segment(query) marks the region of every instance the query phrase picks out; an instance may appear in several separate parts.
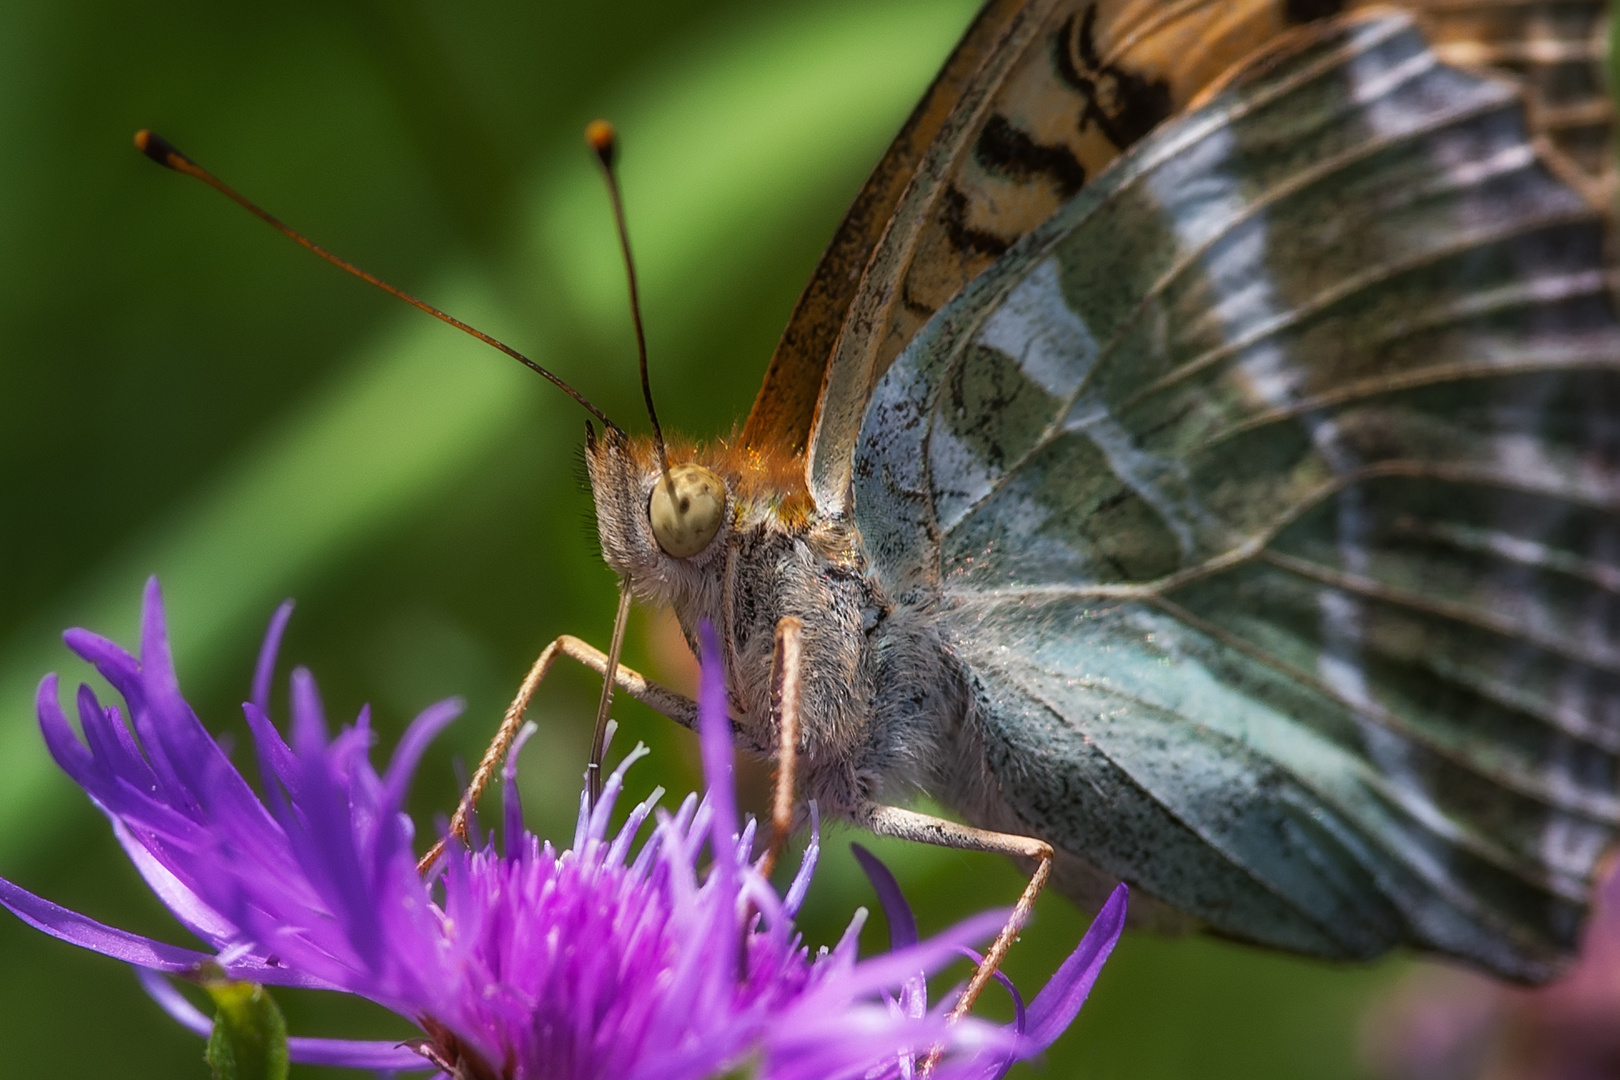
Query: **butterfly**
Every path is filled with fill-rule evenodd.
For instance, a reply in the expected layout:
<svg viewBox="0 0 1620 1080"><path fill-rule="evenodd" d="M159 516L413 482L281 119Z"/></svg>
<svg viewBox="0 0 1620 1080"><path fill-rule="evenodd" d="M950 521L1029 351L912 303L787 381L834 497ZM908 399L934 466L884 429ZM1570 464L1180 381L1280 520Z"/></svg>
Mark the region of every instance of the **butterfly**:
<svg viewBox="0 0 1620 1080"><path fill-rule="evenodd" d="M1603 247L1613 172L1600 5L1451 5L1357 12L1322 3L992 2L985 7L858 197L802 296L738 438L704 446L604 435L589 440L587 459L604 557L639 601L673 608L694 650L702 621L719 628L739 743L768 754L775 746L774 628L785 615L802 621L800 776L821 809L896 834L981 847L982 840L889 808L922 791L985 831L1050 843L1056 887L1087 904L1124 878L1146 918L1318 956L1358 960L1409 944L1520 980L1548 978L1573 949L1597 867L1620 826L1620 657L1615 590L1620 583L1620 341ZM645 683L624 684L677 718L690 716ZM665 456L690 485L665 491ZM1517 80L1478 69L1479 62L1521 67Z"/></svg>
<svg viewBox="0 0 1620 1080"><path fill-rule="evenodd" d="M551 663L564 654L592 665L630 694L690 726L692 703L617 664L629 600L672 608L695 652L704 623L717 629L738 744L782 761L818 809L891 835L1017 855L1037 865L1019 913L1047 881L1085 905L1127 880L1138 923L1187 927L1319 957L1362 960L1408 945L1528 982L1549 979L1574 951L1594 879L1620 828L1620 334L1606 244L1615 173L1603 3L1432 1L1395 8L1320 0L989 0L871 175L805 289L738 436L697 445L655 433L634 439L594 408L585 454L603 554L623 583L619 622L607 655L569 637L548 646L524 683L455 820L478 795ZM238 197L159 140L146 153ZM918 792L934 797L968 825L902 809ZM610 137L595 133L620 219Z"/></svg>

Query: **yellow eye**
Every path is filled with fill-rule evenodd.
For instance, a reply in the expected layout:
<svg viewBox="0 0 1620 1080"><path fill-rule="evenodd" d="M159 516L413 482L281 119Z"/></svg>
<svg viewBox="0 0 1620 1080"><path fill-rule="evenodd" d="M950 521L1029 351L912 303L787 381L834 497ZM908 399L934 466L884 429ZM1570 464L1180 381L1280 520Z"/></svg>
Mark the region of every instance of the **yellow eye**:
<svg viewBox="0 0 1620 1080"><path fill-rule="evenodd" d="M653 488L649 508L650 523L657 543L664 552L672 557L686 559L705 550L719 530L725 506L725 488L719 476L705 467L693 463L671 467L667 477L660 477Z"/></svg>

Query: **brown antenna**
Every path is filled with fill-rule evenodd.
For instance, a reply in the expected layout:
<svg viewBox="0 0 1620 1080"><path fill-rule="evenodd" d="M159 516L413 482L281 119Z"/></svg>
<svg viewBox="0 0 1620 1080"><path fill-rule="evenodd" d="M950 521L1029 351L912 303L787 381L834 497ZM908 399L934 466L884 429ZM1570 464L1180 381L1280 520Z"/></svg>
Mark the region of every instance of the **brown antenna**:
<svg viewBox="0 0 1620 1080"><path fill-rule="evenodd" d="M647 346L639 300L637 278L631 251L622 197L615 170L617 145L615 129L607 120L597 119L588 124L585 130L585 138L601 165L611 202L627 276L630 303L638 350L640 378L647 410L651 423L662 474L668 479L670 468L665 443L657 416L650 387Z"/></svg>
<svg viewBox="0 0 1620 1080"><path fill-rule="evenodd" d="M161 136L144 129L136 133L134 140L136 148L157 164L199 180L218 191L298 244L337 267L497 349L544 377L570 396L611 430L623 431L580 393L555 374L502 342L363 270L312 242L199 166Z"/></svg>

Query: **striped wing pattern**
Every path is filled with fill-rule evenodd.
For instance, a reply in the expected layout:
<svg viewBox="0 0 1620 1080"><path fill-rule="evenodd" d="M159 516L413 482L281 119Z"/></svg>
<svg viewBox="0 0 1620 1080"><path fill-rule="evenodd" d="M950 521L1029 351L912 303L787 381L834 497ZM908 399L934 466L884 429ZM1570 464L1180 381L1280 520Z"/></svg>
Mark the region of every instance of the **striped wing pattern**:
<svg viewBox="0 0 1620 1080"><path fill-rule="evenodd" d="M1350 4L1338 0L990 0L858 196L804 292L775 353L742 437L751 447L806 456L806 483L824 510L846 510L851 456L871 389L912 337L939 308L1155 126L1196 102L1246 58L1298 25L1335 16ZM1546 160L1597 205L1609 208L1616 194L1612 104L1607 91L1607 0L1404 0L1447 62L1513 73L1523 80L1533 128L1542 137ZM1356 0L1356 6L1380 5L1388 0Z"/></svg>
<svg viewBox="0 0 1620 1080"><path fill-rule="evenodd" d="M922 157L867 265L829 360L806 460L810 491L823 509L847 507L856 441L871 389L925 322L981 272L1111 165L1125 149L1187 105L1241 61L1297 24L1315 17L1319 5L1276 0L1028 0L957 102L947 123Z"/></svg>
<svg viewBox="0 0 1620 1080"><path fill-rule="evenodd" d="M1448 63L1510 71L1523 80L1532 129L1546 137L1548 162L1597 205L1612 209L1617 192L1614 101L1608 87L1609 0L1405 0L1405 5L1417 13L1439 56Z"/></svg>
<svg viewBox="0 0 1620 1080"><path fill-rule="evenodd" d="M983 737L1002 800L1040 836L1234 936L1330 957L1370 957L1403 942L1472 960L1516 979L1545 979L1574 945L1596 865L1620 825L1620 515L1620 330L1610 296L1599 213L1538 157L1517 84L1441 64L1408 15L1382 13L1321 24L1258 57L1206 104L1159 127L930 320L875 389L854 465L855 513L873 571L898 602L938 606L949 640L974 682Z"/></svg>
<svg viewBox="0 0 1620 1080"><path fill-rule="evenodd" d="M776 350L742 436L745 445L774 452L805 453L807 484L822 508L840 513L847 504L850 460L871 388L911 337L935 311L1158 123L1179 111L1240 60L1290 28L1339 5L1280 0L994 0L986 5L861 192L815 271Z"/></svg>

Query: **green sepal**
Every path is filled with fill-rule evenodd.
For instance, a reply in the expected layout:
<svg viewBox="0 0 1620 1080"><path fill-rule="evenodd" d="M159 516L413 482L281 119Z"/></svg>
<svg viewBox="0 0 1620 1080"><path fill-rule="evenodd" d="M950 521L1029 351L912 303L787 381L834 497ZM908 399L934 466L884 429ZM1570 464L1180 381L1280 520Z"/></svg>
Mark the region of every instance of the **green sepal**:
<svg viewBox="0 0 1620 1080"><path fill-rule="evenodd" d="M208 980L201 983L217 1007L213 1029L204 1055L215 1080L286 1080L289 1067L286 1024L281 1011L264 987L252 983Z"/></svg>
<svg viewBox="0 0 1620 1080"><path fill-rule="evenodd" d="M741 1060L733 1062L714 1076L711 1080L757 1080L763 1070L763 1056L757 1051L747 1055Z"/></svg>

